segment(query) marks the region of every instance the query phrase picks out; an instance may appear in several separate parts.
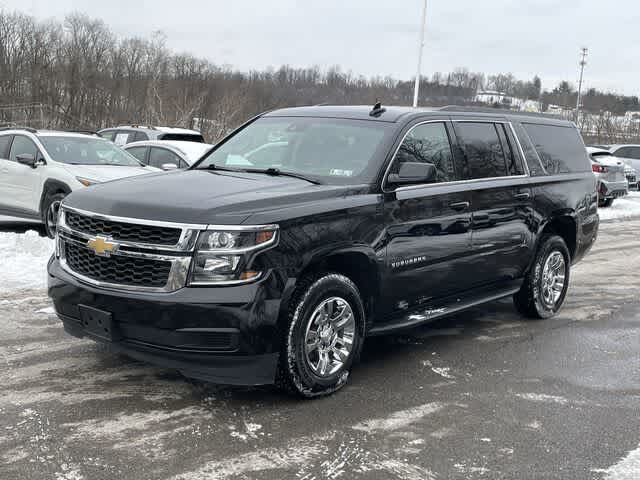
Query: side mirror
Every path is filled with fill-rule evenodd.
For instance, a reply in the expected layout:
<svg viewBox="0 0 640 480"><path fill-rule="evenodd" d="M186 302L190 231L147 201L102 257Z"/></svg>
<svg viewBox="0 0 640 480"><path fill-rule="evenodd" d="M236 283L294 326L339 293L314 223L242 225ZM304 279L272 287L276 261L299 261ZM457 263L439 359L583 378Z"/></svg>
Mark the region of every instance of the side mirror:
<svg viewBox="0 0 640 480"><path fill-rule="evenodd" d="M387 180L390 185L405 185L431 183L436 179L436 169L433 164L417 162L406 162L401 164L400 169L398 174L390 174Z"/></svg>
<svg viewBox="0 0 640 480"><path fill-rule="evenodd" d="M166 163L161 165L162 170L167 171L177 170L178 168L178 166L176 164L172 163Z"/></svg>
<svg viewBox="0 0 640 480"><path fill-rule="evenodd" d="M16 160L21 164L26 165L30 167L36 169L37 165L36 159L34 155L27 153L23 153L25 154L20 154L16 156Z"/></svg>

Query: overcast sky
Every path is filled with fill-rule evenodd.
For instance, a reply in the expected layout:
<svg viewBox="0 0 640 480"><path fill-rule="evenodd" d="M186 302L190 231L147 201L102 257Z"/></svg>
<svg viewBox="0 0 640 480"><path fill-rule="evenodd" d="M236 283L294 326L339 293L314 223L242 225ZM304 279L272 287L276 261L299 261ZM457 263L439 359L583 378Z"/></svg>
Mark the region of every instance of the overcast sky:
<svg viewBox="0 0 640 480"><path fill-rule="evenodd" d="M79 11L104 20L116 34L146 36L157 29L166 33L168 46L176 51L187 52L244 70L282 65L326 67L339 64L343 70L366 75L390 75L401 80L415 76L420 17L423 0L147 0L143 1L125 0L0 0L0 5L8 10L18 10L43 18L62 18L70 12ZM486 73L511 72L523 80L539 73L547 89L563 78L577 84L579 52L582 45L590 48L584 86L636 95L640 94L640 38L638 34L640 19L640 1L630 0L428 0L426 44L423 65L423 73L445 72L461 67Z"/></svg>

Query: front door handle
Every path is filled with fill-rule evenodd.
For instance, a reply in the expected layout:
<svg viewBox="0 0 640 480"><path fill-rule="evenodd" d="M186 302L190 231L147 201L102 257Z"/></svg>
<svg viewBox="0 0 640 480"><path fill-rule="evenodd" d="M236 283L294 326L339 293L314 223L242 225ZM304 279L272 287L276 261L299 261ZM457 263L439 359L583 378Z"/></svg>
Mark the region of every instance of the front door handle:
<svg viewBox="0 0 640 480"><path fill-rule="evenodd" d="M522 193L515 194L514 197L515 199L520 200L525 200L530 198L530 194L527 192L520 192Z"/></svg>
<svg viewBox="0 0 640 480"><path fill-rule="evenodd" d="M467 201L462 201L464 202L458 202L450 204L449 206L451 209L459 211L468 209L470 205L471 204Z"/></svg>

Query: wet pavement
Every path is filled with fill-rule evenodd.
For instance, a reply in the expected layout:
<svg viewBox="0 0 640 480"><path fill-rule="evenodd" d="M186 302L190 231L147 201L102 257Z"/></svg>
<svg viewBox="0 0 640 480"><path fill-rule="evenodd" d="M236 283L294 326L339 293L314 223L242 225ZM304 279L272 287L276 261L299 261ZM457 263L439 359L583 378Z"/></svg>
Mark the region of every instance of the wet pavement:
<svg viewBox="0 0 640 480"><path fill-rule="evenodd" d="M519 317L509 301L496 302L401 335L367 340L362 362L356 367L347 387L331 397L307 401L296 400L270 388L230 388L185 379L174 371L155 368L109 352L93 342L65 335L43 291L22 291L0 297L0 479L96 480L101 479L446 479L640 479L640 295L640 221L603 224L595 250L573 270L567 302L558 318L529 322Z"/></svg>

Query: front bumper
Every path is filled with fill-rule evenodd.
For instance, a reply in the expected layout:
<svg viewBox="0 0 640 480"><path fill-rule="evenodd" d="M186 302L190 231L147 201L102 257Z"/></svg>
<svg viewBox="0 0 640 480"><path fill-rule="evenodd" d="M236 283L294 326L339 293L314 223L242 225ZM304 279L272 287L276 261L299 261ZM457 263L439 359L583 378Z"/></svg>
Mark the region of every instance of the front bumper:
<svg viewBox="0 0 640 480"><path fill-rule="evenodd" d="M277 329L282 283L274 271L260 281L252 284L226 287L196 288L184 288L171 293L146 293L108 290L84 283L62 269L58 261L52 258L48 267L48 292L53 301L56 312L68 333L77 337L88 337L108 344L112 350L163 367L177 369L186 376L224 384L249 385L270 384L274 381L279 349ZM111 314L113 330L118 334L108 339L97 337L83 324L80 305Z"/></svg>
<svg viewBox="0 0 640 480"><path fill-rule="evenodd" d="M599 194L600 199L604 199L617 198L624 196L628 194L628 184L626 180L622 181L614 182L608 182L604 180L600 180L598 188Z"/></svg>

